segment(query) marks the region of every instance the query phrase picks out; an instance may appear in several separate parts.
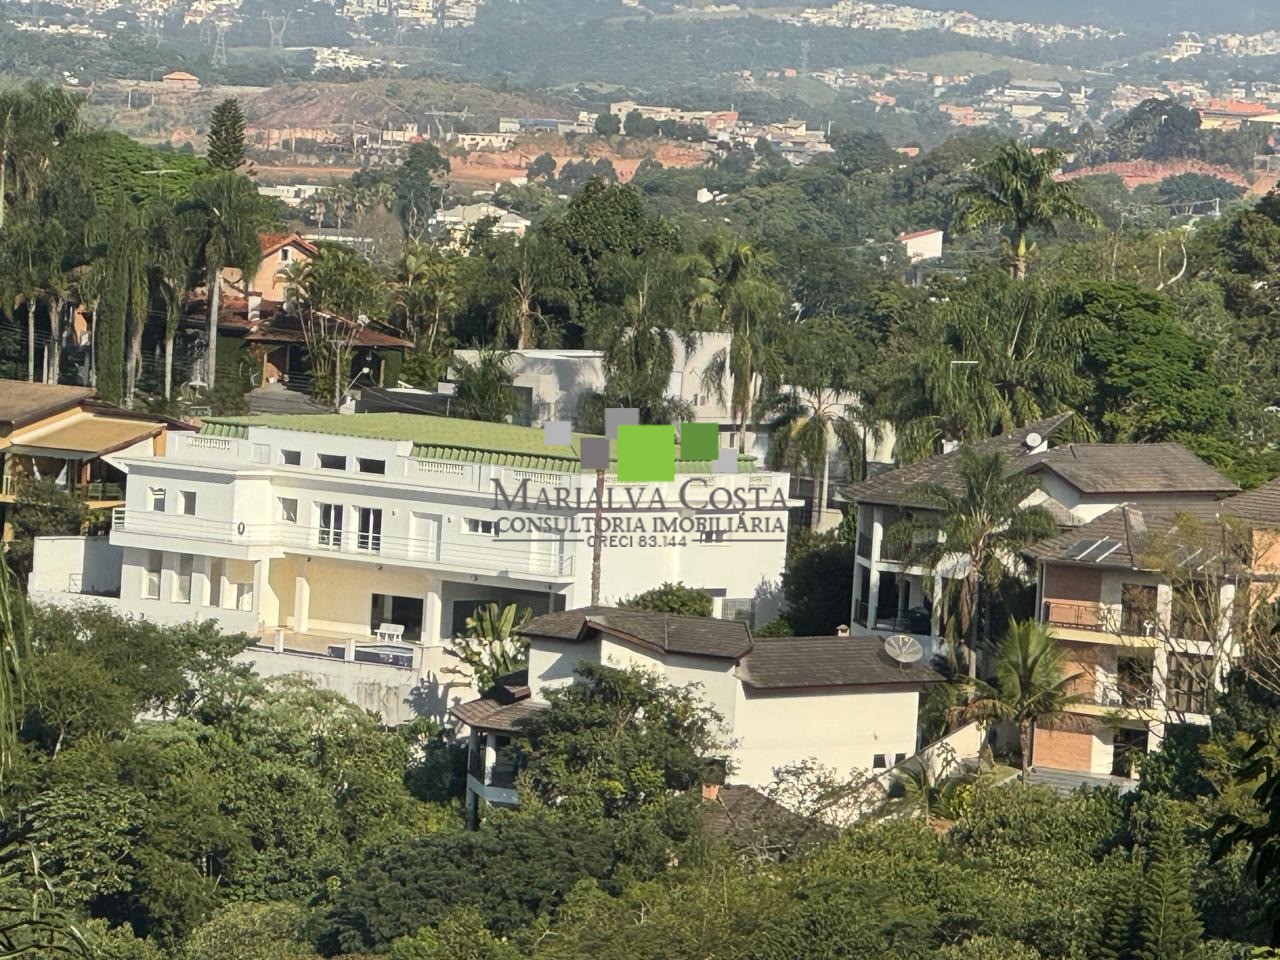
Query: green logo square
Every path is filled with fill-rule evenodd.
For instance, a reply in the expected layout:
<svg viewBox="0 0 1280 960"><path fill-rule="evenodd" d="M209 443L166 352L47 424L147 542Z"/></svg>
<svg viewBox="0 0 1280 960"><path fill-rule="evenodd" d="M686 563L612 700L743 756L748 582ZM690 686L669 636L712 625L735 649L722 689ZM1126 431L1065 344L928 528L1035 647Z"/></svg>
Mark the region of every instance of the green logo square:
<svg viewBox="0 0 1280 960"><path fill-rule="evenodd" d="M617 445L618 477L619 482L673 482L675 477L675 445L674 426L668 425L619 425L618 430Z"/></svg>
<svg viewBox="0 0 1280 960"><path fill-rule="evenodd" d="M681 425L680 442L680 456L683 461L715 461L719 454L719 426L714 423L685 423Z"/></svg>

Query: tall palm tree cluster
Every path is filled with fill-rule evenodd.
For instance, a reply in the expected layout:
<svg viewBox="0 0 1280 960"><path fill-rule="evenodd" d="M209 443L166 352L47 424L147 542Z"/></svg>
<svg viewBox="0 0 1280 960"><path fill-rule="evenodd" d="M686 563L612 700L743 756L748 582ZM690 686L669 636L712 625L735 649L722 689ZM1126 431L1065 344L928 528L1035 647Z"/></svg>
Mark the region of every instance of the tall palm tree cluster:
<svg viewBox="0 0 1280 960"><path fill-rule="evenodd" d="M143 344L146 337L163 346L164 363L158 391L167 401L173 394L174 344L188 299L202 283L208 289L210 324L217 315L220 284L208 282L227 268L253 270L259 259L258 230L273 221L252 183L232 170L218 169L198 157L159 154L118 135L89 129L80 120L80 101L60 90L33 85L0 92L0 271L11 325L26 324L26 372L29 379L80 379L95 384L103 398L133 404L143 372ZM63 348L79 314L88 329L89 354L78 371L67 371ZM213 375L217 337L209 335L207 367Z"/></svg>

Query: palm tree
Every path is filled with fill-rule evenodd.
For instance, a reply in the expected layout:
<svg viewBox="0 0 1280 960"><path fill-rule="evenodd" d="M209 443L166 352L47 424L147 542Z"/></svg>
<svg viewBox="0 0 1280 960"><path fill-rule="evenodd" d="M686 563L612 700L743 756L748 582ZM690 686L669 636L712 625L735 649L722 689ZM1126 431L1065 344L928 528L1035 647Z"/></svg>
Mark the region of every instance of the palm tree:
<svg viewBox="0 0 1280 960"><path fill-rule="evenodd" d="M955 461L956 488L934 483L915 484L907 491L908 500L925 508L914 516L893 525L888 532L892 541L907 545L907 560L933 570L960 561L964 571L959 580L946 579L949 588L958 583L957 601L960 632L966 639L968 675L976 676L980 612L1004 579L1022 569L1021 550L1058 531L1052 515L1042 506L1024 506L1025 501L1040 487L1034 476L1009 473L1006 457L1001 452L985 453L970 447L960 449Z"/></svg>
<svg viewBox="0 0 1280 960"><path fill-rule="evenodd" d="M23 87L0 92L0 230L6 225L10 195L30 199L34 194L41 175L46 168L53 150L77 125L81 100L55 86L47 86L33 82Z"/></svg>
<svg viewBox="0 0 1280 960"><path fill-rule="evenodd" d="M456 390L451 412L460 418L493 422L503 422L516 412L518 405L512 389L513 378L506 364L511 353L490 348L482 348L473 364L462 358L455 358Z"/></svg>
<svg viewBox="0 0 1280 960"><path fill-rule="evenodd" d="M147 231L151 253L149 270L152 286L158 293L164 305L165 330L164 353L164 399L169 400L172 396L173 360L174 344L186 299L192 286L199 237L177 216L171 206L158 202L148 209Z"/></svg>
<svg viewBox="0 0 1280 960"><path fill-rule="evenodd" d="M762 273L773 259L749 243L717 235L702 243L692 268L698 273L689 308L695 317L710 321L713 329L732 334L730 346L713 355L702 375L704 387L723 401L725 379L731 379L731 412L738 425L740 453L746 450L746 428L761 386L770 379L776 380L782 369L781 357L775 346L777 335L776 327L783 301L781 290Z"/></svg>
<svg viewBox="0 0 1280 960"><path fill-rule="evenodd" d="M191 227L197 235L200 257L204 266L208 307L207 324L206 381L209 388L215 386L217 334L221 295L221 272L229 267L238 269L245 276L256 270L261 261L261 249L258 238L261 204L258 194L250 181L232 172L223 172L199 181L194 185L192 201L179 207L178 213L191 217Z"/></svg>
<svg viewBox="0 0 1280 960"><path fill-rule="evenodd" d="M784 467L794 473L807 473L814 481L811 527L816 531L820 527L830 476L830 454L833 444L846 458L850 478L857 480L864 478L868 440L881 440L881 427L860 402L847 402L840 390L832 388L805 389L794 386L781 397L777 415L770 427L769 458L773 467Z"/></svg>
<svg viewBox="0 0 1280 960"><path fill-rule="evenodd" d="M697 336L689 327L672 261L663 253L654 253L641 258L618 257L606 272L615 277L617 305L604 309L595 326L594 339L604 352L604 371L610 397L623 406L634 406L650 411L661 405L667 390L679 345L688 353L696 346Z"/></svg>
<svg viewBox="0 0 1280 960"><path fill-rule="evenodd" d="M417 346L422 335L424 321L429 329L425 346L432 351L445 314L453 312L457 305L457 272L455 260L442 256L432 248L410 241L396 266L393 306L402 311L408 331Z"/></svg>
<svg viewBox="0 0 1280 960"><path fill-rule="evenodd" d="M148 271L152 250L142 209L121 194L112 206L95 217L86 229L86 235L98 258L94 268L101 274L104 297L126 321L128 347L124 391L127 404L132 404L141 357L141 341L149 306L149 280ZM121 357L99 358L99 362L120 363Z"/></svg>
<svg viewBox="0 0 1280 960"><path fill-rule="evenodd" d="M498 246L499 253L494 262L504 287L498 311L496 334L499 341L514 342L514 349L522 350L533 346L536 326L550 327L550 318L544 311L544 306L556 304L569 307L571 296L556 283L547 256L550 248L534 236L519 243L508 241Z"/></svg>
<svg viewBox="0 0 1280 960"><path fill-rule="evenodd" d="M1036 726L1061 717L1072 705L1087 701L1087 695L1073 690L1084 673L1066 674L1066 652L1044 625L1028 620L1012 621L996 652L994 666L996 682L992 685L980 680L970 679L972 695L968 703L957 709L962 720L1001 721L1014 723L1018 731L1022 771L1024 782L1031 766L1033 730Z"/></svg>
<svg viewBox="0 0 1280 960"><path fill-rule="evenodd" d="M1015 142L1003 147L989 160L979 166L967 184L956 196L963 210L956 222L957 229L964 230L994 224L1007 231L1008 254L1011 275L1015 280L1025 278L1028 258L1035 248L1028 246L1027 233L1033 229L1053 230L1057 221L1067 219L1089 226L1097 226L1100 222L1094 211L1079 201L1074 183L1056 180L1054 176L1063 159L1062 151L1050 149L1035 153L1029 148Z"/></svg>

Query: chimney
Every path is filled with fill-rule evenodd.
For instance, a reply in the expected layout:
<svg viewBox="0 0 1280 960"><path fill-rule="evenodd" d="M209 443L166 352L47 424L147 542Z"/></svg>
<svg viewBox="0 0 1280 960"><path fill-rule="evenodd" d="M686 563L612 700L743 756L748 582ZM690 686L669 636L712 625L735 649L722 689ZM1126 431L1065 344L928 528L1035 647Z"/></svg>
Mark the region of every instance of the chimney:
<svg viewBox="0 0 1280 960"><path fill-rule="evenodd" d="M836 637L847 637L850 633L850 629L847 625L841 624L836 629Z"/></svg>
<svg viewBox="0 0 1280 960"><path fill-rule="evenodd" d="M251 291L247 293L247 319L250 325L255 325L260 321L262 297L260 293Z"/></svg>
<svg viewBox="0 0 1280 960"><path fill-rule="evenodd" d="M720 787L718 784L704 784L702 787L702 799L707 802L713 802L718 799L718 795Z"/></svg>

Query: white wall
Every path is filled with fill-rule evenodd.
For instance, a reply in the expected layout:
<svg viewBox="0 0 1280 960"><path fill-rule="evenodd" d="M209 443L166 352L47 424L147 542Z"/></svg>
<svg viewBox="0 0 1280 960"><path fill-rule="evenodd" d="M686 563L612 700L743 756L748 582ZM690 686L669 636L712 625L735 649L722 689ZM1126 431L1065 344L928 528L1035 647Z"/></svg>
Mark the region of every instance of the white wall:
<svg viewBox="0 0 1280 960"><path fill-rule="evenodd" d="M806 691L762 692L743 687L739 695L733 734L738 743L734 754L735 770L730 780L760 787L772 782L774 769L811 757L844 776L853 771L872 772L874 755L883 754L891 767L897 754L912 755L916 751L919 692L915 689L865 686Z"/></svg>
<svg viewBox="0 0 1280 960"><path fill-rule="evenodd" d="M92 594L119 592L123 550L110 544L106 537L61 536L57 537L37 537L34 542L33 567L28 583L29 590Z"/></svg>
<svg viewBox="0 0 1280 960"><path fill-rule="evenodd" d="M601 637L600 657L606 665L624 669L636 667L658 674L669 685L682 688L695 683L704 702L720 715L728 729L733 729L739 684L734 672L737 663L731 660L675 654L659 655L607 637Z"/></svg>

